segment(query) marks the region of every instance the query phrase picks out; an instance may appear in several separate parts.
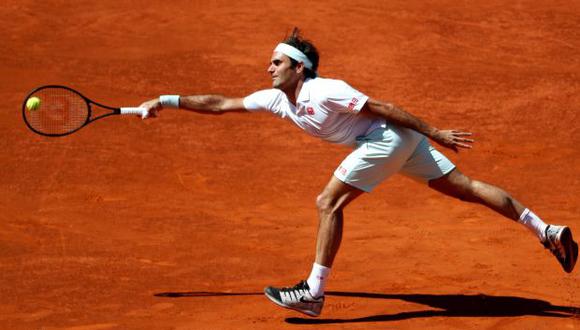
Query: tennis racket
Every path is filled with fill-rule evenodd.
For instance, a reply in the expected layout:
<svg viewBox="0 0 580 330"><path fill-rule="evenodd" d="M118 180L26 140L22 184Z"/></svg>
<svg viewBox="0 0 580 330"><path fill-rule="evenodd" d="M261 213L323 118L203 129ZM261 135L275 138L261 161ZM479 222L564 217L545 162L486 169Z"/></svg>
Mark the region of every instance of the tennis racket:
<svg viewBox="0 0 580 330"><path fill-rule="evenodd" d="M22 110L24 120L29 129L36 133L44 136L55 137L65 136L75 132L87 125L99 119L114 115L139 115L143 118L147 117L147 112L145 108L131 107L125 107L117 108L104 105L91 100L72 88L58 85L45 85L37 88L30 92L23 101ZM107 111L99 115L93 115L93 106L97 106Z"/></svg>

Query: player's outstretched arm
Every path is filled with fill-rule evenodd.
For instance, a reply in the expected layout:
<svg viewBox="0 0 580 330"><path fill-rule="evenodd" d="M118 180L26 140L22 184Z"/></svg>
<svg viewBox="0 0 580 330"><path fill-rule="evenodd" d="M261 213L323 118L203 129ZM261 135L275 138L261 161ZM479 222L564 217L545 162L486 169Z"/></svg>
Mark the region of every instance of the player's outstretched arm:
<svg viewBox="0 0 580 330"><path fill-rule="evenodd" d="M192 96L179 96L176 102L178 106L172 106L172 108L178 108L201 113L212 114L221 114L225 112L240 112L245 111L243 103L243 98L230 98L220 95L194 95ZM148 110L148 117L156 117L160 111L166 108L162 103L159 98L156 98L143 103L139 106Z"/></svg>
<svg viewBox="0 0 580 330"><path fill-rule="evenodd" d="M404 127L412 129L428 137L437 143L447 148L449 148L457 152L460 148L470 148L474 140L466 137L472 135L471 133L454 130L440 130L431 126L417 117L390 103L369 99L365 105L363 110L385 118L388 121Z"/></svg>

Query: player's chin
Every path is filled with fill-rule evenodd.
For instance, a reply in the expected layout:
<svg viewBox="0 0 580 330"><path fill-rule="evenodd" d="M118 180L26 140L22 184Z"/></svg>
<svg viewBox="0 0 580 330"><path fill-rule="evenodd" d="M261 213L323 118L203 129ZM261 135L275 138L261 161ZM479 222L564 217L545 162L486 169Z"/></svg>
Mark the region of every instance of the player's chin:
<svg viewBox="0 0 580 330"><path fill-rule="evenodd" d="M275 88L279 88L282 84L282 79L281 81L280 77L274 77L276 78L272 78L272 87Z"/></svg>
<svg viewBox="0 0 580 330"><path fill-rule="evenodd" d="M272 84L272 88L277 89L283 90L285 89L284 84L277 81L274 81Z"/></svg>

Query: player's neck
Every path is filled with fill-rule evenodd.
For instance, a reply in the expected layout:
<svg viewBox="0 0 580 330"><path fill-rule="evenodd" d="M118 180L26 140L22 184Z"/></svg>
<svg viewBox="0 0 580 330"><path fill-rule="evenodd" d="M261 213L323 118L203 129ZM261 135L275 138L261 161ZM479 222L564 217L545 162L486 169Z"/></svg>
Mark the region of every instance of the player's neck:
<svg viewBox="0 0 580 330"><path fill-rule="evenodd" d="M291 87L284 91L289 101L295 106L296 106L296 101L299 95L303 85L305 79L299 79L294 86L289 86Z"/></svg>

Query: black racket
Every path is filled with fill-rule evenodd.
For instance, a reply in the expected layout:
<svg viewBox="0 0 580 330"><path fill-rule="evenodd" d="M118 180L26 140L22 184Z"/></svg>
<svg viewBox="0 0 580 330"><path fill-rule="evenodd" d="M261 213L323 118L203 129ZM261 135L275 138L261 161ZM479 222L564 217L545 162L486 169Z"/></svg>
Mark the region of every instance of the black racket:
<svg viewBox="0 0 580 330"><path fill-rule="evenodd" d="M58 137L68 135L77 131L83 127L99 119L113 115L139 115L144 119L147 114L145 108L131 107L127 107L117 108L104 105L91 100L72 88L58 85L45 85L37 88L30 92L24 100L22 107L23 118L27 126L34 132L43 136ZM108 110L106 113L92 117L93 110L92 105Z"/></svg>

